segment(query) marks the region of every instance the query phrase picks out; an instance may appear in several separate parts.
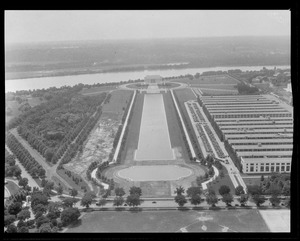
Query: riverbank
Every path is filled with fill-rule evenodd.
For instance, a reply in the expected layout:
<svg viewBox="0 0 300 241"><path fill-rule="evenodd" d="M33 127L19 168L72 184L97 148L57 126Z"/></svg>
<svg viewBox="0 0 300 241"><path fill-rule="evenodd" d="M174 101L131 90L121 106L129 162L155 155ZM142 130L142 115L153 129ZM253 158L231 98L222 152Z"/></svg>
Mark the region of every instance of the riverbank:
<svg viewBox="0 0 300 241"><path fill-rule="evenodd" d="M278 66L274 65L270 66L266 65L262 65L258 66L226 66L214 67L192 68L171 69L153 70L148 70L119 72L107 72L103 73L89 72L78 72L73 75L65 75L53 76L53 72L49 71L45 75L45 72L40 72L41 76L36 76L32 78L28 76L26 78L18 79L8 79L9 75L7 72L5 75L5 92L13 92L21 90L40 89L54 87L58 88L64 86L73 86L80 83L84 84L105 83L119 83L131 80L143 79L147 75L159 75L165 78L170 77L190 74L195 76L196 72L200 74L207 71L227 71L233 69L239 69L243 71L258 71L265 67L268 69L273 69L274 67L284 69L291 67L288 65L282 65Z"/></svg>

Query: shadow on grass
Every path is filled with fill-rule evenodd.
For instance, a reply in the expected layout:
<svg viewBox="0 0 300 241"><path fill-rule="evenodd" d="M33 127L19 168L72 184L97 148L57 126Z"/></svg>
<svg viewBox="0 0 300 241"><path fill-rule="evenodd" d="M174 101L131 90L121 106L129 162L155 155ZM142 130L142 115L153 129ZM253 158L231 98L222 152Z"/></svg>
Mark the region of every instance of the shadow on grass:
<svg viewBox="0 0 300 241"><path fill-rule="evenodd" d="M78 227L82 225L82 220L80 219L74 222L75 223L70 224L69 228L74 228Z"/></svg>
<svg viewBox="0 0 300 241"><path fill-rule="evenodd" d="M133 213L142 212L142 208L136 207L131 207L130 209L129 207L129 211Z"/></svg>
<svg viewBox="0 0 300 241"><path fill-rule="evenodd" d="M209 207L209 210L218 211L219 211L223 208L215 206L213 207Z"/></svg>
<svg viewBox="0 0 300 241"><path fill-rule="evenodd" d="M182 211L186 211L191 210L189 208L185 207L177 207L177 210Z"/></svg>
<svg viewBox="0 0 300 241"><path fill-rule="evenodd" d="M115 207L115 210L118 211L125 211L127 209L123 207Z"/></svg>
<svg viewBox="0 0 300 241"><path fill-rule="evenodd" d="M198 207L196 206L191 209L193 210L204 210L204 208L202 207Z"/></svg>

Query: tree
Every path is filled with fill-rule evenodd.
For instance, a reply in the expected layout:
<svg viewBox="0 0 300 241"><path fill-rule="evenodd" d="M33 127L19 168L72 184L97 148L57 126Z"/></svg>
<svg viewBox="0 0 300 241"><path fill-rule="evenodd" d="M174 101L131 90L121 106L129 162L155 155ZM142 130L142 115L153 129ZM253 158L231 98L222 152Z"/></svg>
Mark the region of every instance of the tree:
<svg viewBox="0 0 300 241"><path fill-rule="evenodd" d="M21 178L18 183L18 185L23 187L24 189L26 187L28 183L28 179L26 178Z"/></svg>
<svg viewBox="0 0 300 241"><path fill-rule="evenodd" d="M186 192L188 197L191 197L195 195L201 195L202 191L200 187L189 187Z"/></svg>
<svg viewBox="0 0 300 241"><path fill-rule="evenodd" d="M93 200L96 196L93 192L87 192L83 197L81 201L81 206L85 206L86 208L90 208L89 207L91 204Z"/></svg>
<svg viewBox="0 0 300 241"><path fill-rule="evenodd" d="M254 195L260 195L262 192L261 187L258 185L247 185L247 189L249 194Z"/></svg>
<svg viewBox="0 0 300 241"><path fill-rule="evenodd" d="M139 206L141 203L140 196L137 194L130 194L132 195L128 195L126 199L126 203L131 207L132 205L132 207Z"/></svg>
<svg viewBox="0 0 300 241"><path fill-rule="evenodd" d="M244 194L245 194L243 186L240 185L236 187L235 190L235 195L241 196L239 195Z"/></svg>
<svg viewBox="0 0 300 241"><path fill-rule="evenodd" d="M39 217L36 219L36 227L39 228L42 224L47 223L51 222L50 221L46 216L43 215Z"/></svg>
<svg viewBox="0 0 300 241"><path fill-rule="evenodd" d="M63 189L61 185L60 185L58 186L57 186L56 190L58 195L60 195L61 196L63 192Z"/></svg>
<svg viewBox="0 0 300 241"><path fill-rule="evenodd" d="M98 203L100 207L101 206L104 206L107 202L108 201L104 198L101 198Z"/></svg>
<svg viewBox="0 0 300 241"><path fill-rule="evenodd" d="M142 191L140 187L132 186L129 191L130 195L134 194L138 194L140 197L142 195Z"/></svg>
<svg viewBox="0 0 300 241"><path fill-rule="evenodd" d="M11 224L16 220L15 215L5 215L4 218L4 226L7 226Z"/></svg>
<svg viewBox="0 0 300 241"><path fill-rule="evenodd" d="M216 195L214 194L208 194L206 198L206 202L213 207L218 203L218 199Z"/></svg>
<svg viewBox="0 0 300 241"><path fill-rule="evenodd" d="M79 212L78 208L66 208L61 214L61 219L63 226L69 225L69 224L74 222L77 221L80 216L80 210Z"/></svg>
<svg viewBox="0 0 300 241"><path fill-rule="evenodd" d="M38 233L51 233L52 231L50 223L43 223L40 227L38 231L40 232Z"/></svg>
<svg viewBox="0 0 300 241"><path fill-rule="evenodd" d="M13 224L9 224L11 225L8 225L6 232L9 233L17 233L17 227Z"/></svg>
<svg viewBox="0 0 300 241"><path fill-rule="evenodd" d="M290 183L288 182L286 182L282 190L282 194L286 196L290 196Z"/></svg>
<svg viewBox="0 0 300 241"><path fill-rule="evenodd" d="M201 196L198 194L194 195L192 195L190 199L191 204L197 206L195 205L199 205L201 202Z"/></svg>
<svg viewBox="0 0 300 241"><path fill-rule="evenodd" d="M61 202L50 202L48 205L48 212L51 213L55 213L57 217L59 217L61 212L61 209L60 209L63 205L63 203Z"/></svg>
<svg viewBox="0 0 300 241"><path fill-rule="evenodd" d="M117 187L116 189L115 187L115 192L116 196L124 196L125 194L125 192L123 188L121 188Z"/></svg>
<svg viewBox="0 0 300 241"><path fill-rule="evenodd" d="M185 203L186 205L187 201L184 195L180 194L177 194L175 197L175 202L181 207L185 206L184 205Z"/></svg>
<svg viewBox="0 0 300 241"><path fill-rule="evenodd" d="M180 187L177 187L175 191L173 192L178 195L182 195L185 191L185 190L182 186L178 186Z"/></svg>
<svg viewBox="0 0 300 241"><path fill-rule="evenodd" d="M22 203L20 202L13 202L8 208L8 213L12 215L17 215L22 209Z"/></svg>
<svg viewBox="0 0 300 241"><path fill-rule="evenodd" d="M223 178L225 177L224 172L222 170L220 173L220 177Z"/></svg>
<svg viewBox="0 0 300 241"><path fill-rule="evenodd" d="M29 210L28 209L24 209L22 210L18 213L17 218L20 220L25 220L30 218L31 216L31 214Z"/></svg>
<svg viewBox="0 0 300 241"><path fill-rule="evenodd" d="M40 192L34 192L31 196L31 205L32 209L35 205L39 204L48 205L48 197L44 194Z"/></svg>
<svg viewBox="0 0 300 241"><path fill-rule="evenodd" d="M39 204L35 205L32 209L32 210L35 215L38 211L39 212L43 213L43 214L47 212L47 206L46 206L42 204Z"/></svg>
<svg viewBox="0 0 300 241"><path fill-rule="evenodd" d="M17 229L19 230L16 232L21 233L29 233L29 230L27 226L23 226Z"/></svg>
<svg viewBox="0 0 300 241"><path fill-rule="evenodd" d="M73 198L74 197L78 195L78 191L74 188L70 190L70 194Z"/></svg>
<svg viewBox="0 0 300 241"><path fill-rule="evenodd" d="M277 184L273 183L272 183L267 191L267 193L271 195L276 196L280 195L281 191L281 189Z"/></svg>
<svg viewBox="0 0 300 241"><path fill-rule="evenodd" d="M73 205L77 202L75 198L67 197L69 198L65 198L62 202L65 207L73 207Z"/></svg>
<svg viewBox="0 0 300 241"><path fill-rule="evenodd" d="M230 206L233 201L233 197L232 194L228 193L227 193L222 196L222 200L225 204L226 203L227 206Z"/></svg>
<svg viewBox="0 0 300 241"><path fill-rule="evenodd" d="M274 206L278 206L280 204L280 200L278 196L274 195L273 194L269 200L272 204Z"/></svg>
<svg viewBox="0 0 300 241"><path fill-rule="evenodd" d="M26 226L26 222L22 221L24 220L19 220L18 224L17 222L17 227L18 229L24 226Z"/></svg>
<svg viewBox="0 0 300 241"><path fill-rule="evenodd" d="M256 194L252 196L252 199L253 201L256 205L258 207L266 201L266 198L265 197L258 194Z"/></svg>
<svg viewBox="0 0 300 241"><path fill-rule="evenodd" d="M46 161L50 162L54 154L54 150L52 148L48 148L45 152L45 155Z"/></svg>
<svg viewBox="0 0 300 241"><path fill-rule="evenodd" d="M118 206L116 207L121 206L122 206L124 202L124 201L123 197L117 196L116 196L113 201L113 206Z"/></svg>
<svg viewBox="0 0 300 241"><path fill-rule="evenodd" d="M223 185L219 188L218 192L219 190L219 194L223 196L224 195L230 193L230 189L227 185Z"/></svg>

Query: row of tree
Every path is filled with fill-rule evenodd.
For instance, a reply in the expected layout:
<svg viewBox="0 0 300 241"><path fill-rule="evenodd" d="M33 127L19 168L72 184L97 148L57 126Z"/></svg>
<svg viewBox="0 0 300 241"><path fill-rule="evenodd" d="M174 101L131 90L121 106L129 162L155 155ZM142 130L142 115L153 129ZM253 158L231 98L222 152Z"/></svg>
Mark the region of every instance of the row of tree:
<svg viewBox="0 0 300 241"><path fill-rule="evenodd" d="M5 147L5 177L13 177L11 176L20 177L22 172L22 171L18 165L16 165L16 163L15 156L10 154Z"/></svg>
<svg viewBox="0 0 300 241"><path fill-rule="evenodd" d="M24 148L22 144L18 141L14 135L10 133L8 133L7 137L6 142L9 148L22 164L24 167L33 178L38 177L42 178L43 177L44 177L46 172L44 168L31 156L27 149Z"/></svg>

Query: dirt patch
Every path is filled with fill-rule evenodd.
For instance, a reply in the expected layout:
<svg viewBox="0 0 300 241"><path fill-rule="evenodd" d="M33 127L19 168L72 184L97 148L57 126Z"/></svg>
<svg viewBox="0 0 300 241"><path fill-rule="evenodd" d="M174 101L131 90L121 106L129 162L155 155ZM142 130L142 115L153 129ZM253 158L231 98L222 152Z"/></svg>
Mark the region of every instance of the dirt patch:
<svg viewBox="0 0 300 241"><path fill-rule="evenodd" d="M64 165L65 168L77 174L85 176L85 173L88 167L93 161L102 162L107 161L110 153L112 149L114 138L117 131L119 125L118 121L107 118L101 118L97 125L95 129L90 135L85 145L81 154L80 154L73 160L69 163Z"/></svg>

